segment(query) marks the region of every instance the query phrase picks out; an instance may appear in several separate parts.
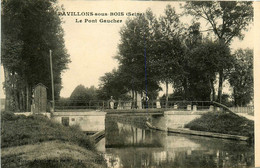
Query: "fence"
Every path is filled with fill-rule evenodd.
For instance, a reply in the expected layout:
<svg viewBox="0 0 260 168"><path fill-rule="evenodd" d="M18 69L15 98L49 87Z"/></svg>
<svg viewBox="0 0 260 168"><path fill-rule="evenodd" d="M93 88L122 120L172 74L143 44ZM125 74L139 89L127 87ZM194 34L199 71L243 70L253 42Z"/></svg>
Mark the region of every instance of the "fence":
<svg viewBox="0 0 260 168"><path fill-rule="evenodd" d="M236 113L246 113L252 115L254 114L254 107L252 106L242 107L236 106L238 107L230 107L229 109Z"/></svg>

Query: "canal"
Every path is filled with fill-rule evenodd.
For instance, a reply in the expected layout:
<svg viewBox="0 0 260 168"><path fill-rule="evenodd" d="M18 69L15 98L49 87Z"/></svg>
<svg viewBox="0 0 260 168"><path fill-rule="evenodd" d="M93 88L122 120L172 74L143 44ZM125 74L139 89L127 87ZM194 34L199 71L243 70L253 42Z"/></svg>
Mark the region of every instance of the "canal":
<svg viewBox="0 0 260 168"><path fill-rule="evenodd" d="M150 130L146 127L145 123L147 116L115 115L106 115L105 122L105 138L101 139L96 145L97 150L103 153L105 159L106 159L108 167L113 168L119 168L124 167L128 168L151 167L164 167L197 168L205 167L206 168L220 167L229 168L233 167L235 168L254 167L254 147L245 142L195 136L176 134L169 134L165 132ZM159 117L151 117L150 115L149 119L152 124L161 127L167 127L165 116Z"/></svg>

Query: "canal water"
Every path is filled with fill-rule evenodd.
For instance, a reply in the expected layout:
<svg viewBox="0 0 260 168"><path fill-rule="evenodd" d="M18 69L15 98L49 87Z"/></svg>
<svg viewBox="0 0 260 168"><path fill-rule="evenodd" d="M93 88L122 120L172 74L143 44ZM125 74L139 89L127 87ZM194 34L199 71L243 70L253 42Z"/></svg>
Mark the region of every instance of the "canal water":
<svg viewBox="0 0 260 168"><path fill-rule="evenodd" d="M200 168L212 168L216 167L227 168L239 168L254 167L254 147L245 142L195 136L176 134L169 134L165 132L149 130L145 125L146 117L144 116L126 116L107 115L105 119L105 138L101 139L97 144L96 147L98 151L102 152L107 162L108 167L113 168L119 168L123 167L128 168L155 168L159 167ZM165 125L163 117L149 117L150 122L161 127Z"/></svg>

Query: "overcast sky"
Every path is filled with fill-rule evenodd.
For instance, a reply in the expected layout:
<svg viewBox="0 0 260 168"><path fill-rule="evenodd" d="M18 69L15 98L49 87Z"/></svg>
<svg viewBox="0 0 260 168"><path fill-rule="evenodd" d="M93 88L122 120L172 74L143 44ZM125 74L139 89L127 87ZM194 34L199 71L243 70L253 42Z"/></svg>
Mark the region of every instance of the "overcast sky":
<svg viewBox="0 0 260 168"><path fill-rule="evenodd" d="M152 1L97 1L76 1L60 0L58 4L63 5L65 12L81 12L106 13L110 15L110 12L124 12L124 16L108 16L101 17L93 16L62 16L64 22L62 25L66 36L64 36L66 48L72 62L68 66L69 68L63 73L62 78L63 89L61 91L61 97L69 97L71 93L77 85L81 84L87 87L93 86L98 87L100 77L106 73L112 71L112 69L118 67L117 61L113 58L117 53L117 46L120 40L119 31L127 18L126 13L130 12L133 13L137 12L142 13L148 8L151 8L153 12L157 16L162 15L167 4L170 4L176 8L177 13L181 12L178 2ZM231 47L235 49L242 47L242 48L253 47L254 43L253 29L252 28L247 32L244 41L234 40ZM99 21L99 19L111 19L122 20L122 23L85 23L85 19L90 19ZM184 22L190 22L190 18L185 17L181 19ZM76 19L82 19L83 23L76 23ZM3 97L3 92L1 89L1 97ZM3 73L1 73L1 79L3 79Z"/></svg>

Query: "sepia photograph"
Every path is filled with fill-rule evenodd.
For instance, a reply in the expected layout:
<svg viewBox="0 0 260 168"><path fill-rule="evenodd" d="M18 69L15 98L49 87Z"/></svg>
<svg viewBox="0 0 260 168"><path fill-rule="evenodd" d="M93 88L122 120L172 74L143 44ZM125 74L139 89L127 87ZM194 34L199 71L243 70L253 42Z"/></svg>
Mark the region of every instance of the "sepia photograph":
<svg viewBox="0 0 260 168"><path fill-rule="evenodd" d="M251 168L260 166L257 144L258 116L256 110L260 108L256 103L260 98L256 88L260 83L256 78L259 64L259 36L257 31L259 27L260 3L251 1L107 1L73 0L1 0L1 68L0 72L1 138L1 167L6 168L58 168L104 168Z"/></svg>

